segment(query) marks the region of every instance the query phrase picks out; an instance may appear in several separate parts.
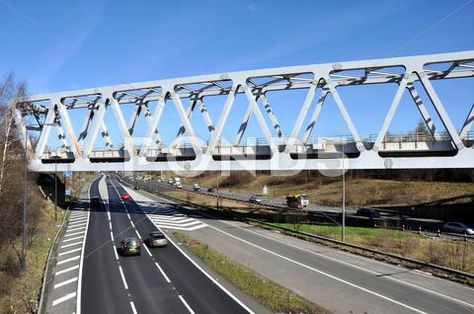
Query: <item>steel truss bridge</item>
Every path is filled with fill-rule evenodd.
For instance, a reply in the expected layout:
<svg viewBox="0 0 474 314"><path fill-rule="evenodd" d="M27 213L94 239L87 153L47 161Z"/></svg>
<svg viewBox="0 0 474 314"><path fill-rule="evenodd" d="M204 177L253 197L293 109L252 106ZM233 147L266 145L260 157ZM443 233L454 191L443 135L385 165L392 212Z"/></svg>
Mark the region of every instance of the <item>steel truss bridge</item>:
<svg viewBox="0 0 474 314"><path fill-rule="evenodd" d="M188 77L112 86L40 95L19 100L15 103L16 121L29 153L31 169L39 172L58 171L125 170L149 171L160 170L285 170L320 169L474 168L474 137L471 130L474 120L474 104L466 115L465 124L457 130L432 84L436 80L474 77L474 51L450 53L286 67ZM361 137L338 91L338 87L398 83L397 89L379 132L370 138ZM413 134L401 136L386 136L388 128L398 108L404 92L409 92L430 134ZM310 137L324 103L331 94L351 135L345 138L315 141ZM279 122L286 117L277 117L268 101L267 92L305 89L307 93L290 133L284 133ZM172 143L166 145L162 138L159 123L165 106L175 106L179 118L175 124L181 127ZM265 138L250 144L243 139L249 119L253 114L256 118ZM210 136L205 140L197 139L190 117L194 111L199 111ZM110 109L114 114L116 125L123 139L123 144L112 143L104 117ZM215 96L223 96L222 111L218 121L212 121L205 102ZM222 140L224 127L229 119L241 119L241 126L232 142ZM138 145L135 141L133 131L140 115L145 116L148 132ZM249 104L243 117L229 116L238 94L245 98ZM427 109L427 99L422 99L420 92L428 97L446 131L440 134ZM86 109L87 113L84 119L80 134L75 133L71 117L78 109ZM133 104L135 109L127 124L120 106ZM60 145L52 149L47 146L55 128ZM95 148L99 135L104 143L102 149ZM151 102L157 103L155 109L151 110Z"/></svg>

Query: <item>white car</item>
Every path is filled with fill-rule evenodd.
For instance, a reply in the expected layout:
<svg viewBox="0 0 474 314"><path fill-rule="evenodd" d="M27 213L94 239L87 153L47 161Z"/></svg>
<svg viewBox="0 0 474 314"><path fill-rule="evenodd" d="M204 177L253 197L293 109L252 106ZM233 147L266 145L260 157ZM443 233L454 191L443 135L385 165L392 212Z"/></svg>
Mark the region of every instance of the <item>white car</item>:
<svg viewBox="0 0 474 314"><path fill-rule="evenodd" d="M178 188L182 188L182 186L181 182L178 181L177 183L176 181L174 185Z"/></svg>

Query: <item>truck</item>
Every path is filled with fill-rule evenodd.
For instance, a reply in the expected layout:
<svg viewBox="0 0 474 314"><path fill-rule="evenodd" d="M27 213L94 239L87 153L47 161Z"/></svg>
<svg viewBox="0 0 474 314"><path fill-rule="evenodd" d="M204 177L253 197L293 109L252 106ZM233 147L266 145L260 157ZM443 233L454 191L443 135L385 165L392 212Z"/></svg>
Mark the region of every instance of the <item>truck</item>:
<svg viewBox="0 0 474 314"><path fill-rule="evenodd" d="M286 196L286 201L288 206L292 208L297 208L301 209L308 206L309 204L309 199L307 195L305 194L296 194L298 195L294 195Z"/></svg>

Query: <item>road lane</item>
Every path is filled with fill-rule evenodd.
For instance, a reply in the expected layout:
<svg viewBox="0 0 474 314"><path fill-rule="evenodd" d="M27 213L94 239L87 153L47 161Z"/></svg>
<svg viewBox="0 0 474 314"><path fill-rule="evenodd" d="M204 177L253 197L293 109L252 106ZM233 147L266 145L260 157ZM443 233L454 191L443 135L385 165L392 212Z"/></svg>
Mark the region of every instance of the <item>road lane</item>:
<svg viewBox="0 0 474 314"><path fill-rule="evenodd" d="M189 306L196 313L246 313L250 312L237 302L199 270L174 246L171 244L164 248L151 249L154 260L158 262L163 271L167 274L178 294L184 298ZM157 230L155 226L147 217L144 212L152 212L158 209L155 206L142 208L132 200L126 203L131 219L141 235L145 237L151 232ZM118 191L117 195L126 191L114 180ZM169 205L158 206L160 209ZM173 209L172 206L167 209Z"/></svg>
<svg viewBox="0 0 474 314"><path fill-rule="evenodd" d="M305 251L282 242L261 235L254 231L259 229L237 222L226 222L214 219L202 219L210 227L191 232L192 237L199 235L208 240L212 239L228 252L237 251L234 256L238 258L247 254L250 264L257 264L261 270L270 272L273 267L276 278L288 278L287 284L292 284L295 289L302 291L307 288L308 295L313 295L312 300L321 300L324 305L342 307L346 305L359 305L361 310L381 311L385 313L410 312L417 311L431 313L472 313L474 305L468 296L473 294L473 290L467 287L453 283L448 284L454 291L458 291L460 299L456 299L456 294L449 296L439 292L430 291L430 289L439 289L436 286L425 288L390 278L398 273L409 273L414 277L422 277L411 271L391 265L386 265L385 269L391 269L386 273L374 273L370 268L372 263L369 259L365 259L366 270L349 265L343 261L339 262L335 259L329 259L321 254ZM436 283L439 279L432 279L422 278L428 282ZM141 197L142 202L148 202L152 207L152 201ZM160 198L154 198L160 203L165 201ZM320 248L324 252L333 250ZM319 298L322 294L327 298ZM380 269L380 264L375 266Z"/></svg>
<svg viewBox="0 0 474 314"><path fill-rule="evenodd" d="M129 299L127 291L123 287L121 278L117 267L112 245L110 240L108 224L107 213L103 205L98 208L91 209L89 227L85 250L82 284L82 313L132 313L129 303ZM92 182L91 191L91 197L99 197L99 189L98 184L99 180Z"/></svg>

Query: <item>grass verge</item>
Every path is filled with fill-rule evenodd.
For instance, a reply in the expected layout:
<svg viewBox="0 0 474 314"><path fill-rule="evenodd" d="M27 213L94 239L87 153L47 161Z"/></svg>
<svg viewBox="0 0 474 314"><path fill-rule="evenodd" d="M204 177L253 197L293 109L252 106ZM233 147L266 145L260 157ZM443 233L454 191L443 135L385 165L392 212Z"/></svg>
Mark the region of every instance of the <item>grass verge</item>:
<svg viewBox="0 0 474 314"><path fill-rule="evenodd" d="M395 230L374 228L352 227L346 227L346 241L350 243L365 247L379 250L451 268L470 273L474 273L474 243L465 241L451 241L440 239L435 239L412 233ZM341 238L341 226L283 223L274 223L274 225L298 231L317 235L338 240Z"/></svg>
<svg viewBox="0 0 474 314"><path fill-rule="evenodd" d="M259 275L248 268L240 264L235 262L196 240L181 232L173 232L174 235L180 242L185 244L190 251L202 260L205 264L211 268L217 273L233 284L245 293L258 301L273 312L277 313L281 312L294 313L330 313L329 311L301 297L289 290Z"/></svg>
<svg viewBox="0 0 474 314"><path fill-rule="evenodd" d="M58 210L58 219L55 223L54 216L54 204L45 202L41 211L41 216L33 237L29 239L29 244L26 251L27 261L27 266L26 271L20 272L14 276L2 278L2 285L7 285L0 298L0 313L4 314L15 313L37 313L37 308L38 294L40 290L45 266L51 244L60 223L65 213L63 210ZM11 258L19 249L22 243L18 240L17 247L12 247L11 251L3 251L2 258ZM3 276L9 276L2 272ZM3 260L1 265L5 265Z"/></svg>

